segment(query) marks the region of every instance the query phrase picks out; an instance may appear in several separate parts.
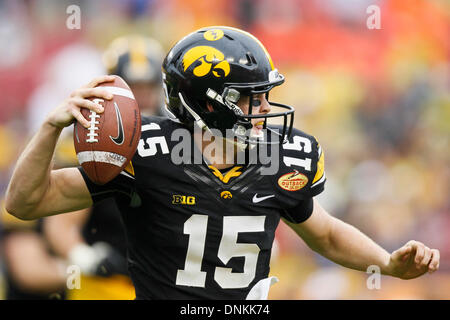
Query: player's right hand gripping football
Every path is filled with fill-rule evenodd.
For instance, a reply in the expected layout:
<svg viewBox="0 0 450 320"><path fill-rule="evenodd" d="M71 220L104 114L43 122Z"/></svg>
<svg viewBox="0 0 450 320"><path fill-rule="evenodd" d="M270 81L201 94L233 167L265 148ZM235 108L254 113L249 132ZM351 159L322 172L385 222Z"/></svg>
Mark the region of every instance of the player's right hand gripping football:
<svg viewBox="0 0 450 320"><path fill-rule="evenodd" d="M47 118L48 123L56 127L61 129L70 125L76 120L81 123L84 127L88 128L90 125L88 121L82 114L80 109L85 108L100 113L104 111L101 105L93 102L88 98L99 98L109 100L113 99L113 95L100 87L95 87L102 83L114 81L114 76L107 75L94 78L93 80L86 85L72 92L69 97L65 99L62 103L49 114Z"/></svg>

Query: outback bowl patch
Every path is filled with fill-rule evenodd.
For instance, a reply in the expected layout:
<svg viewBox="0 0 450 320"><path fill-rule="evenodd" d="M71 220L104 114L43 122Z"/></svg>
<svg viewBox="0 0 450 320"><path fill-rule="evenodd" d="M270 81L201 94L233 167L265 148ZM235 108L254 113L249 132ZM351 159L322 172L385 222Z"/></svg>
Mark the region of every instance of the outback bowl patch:
<svg viewBox="0 0 450 320"><path fill-rule="evenodd" d="M298 172L299 171L295 171L282 175L278 180L278 185L283 189L289 191L297 191L301 189L308 183L308 179L305 175Z"/></svg>

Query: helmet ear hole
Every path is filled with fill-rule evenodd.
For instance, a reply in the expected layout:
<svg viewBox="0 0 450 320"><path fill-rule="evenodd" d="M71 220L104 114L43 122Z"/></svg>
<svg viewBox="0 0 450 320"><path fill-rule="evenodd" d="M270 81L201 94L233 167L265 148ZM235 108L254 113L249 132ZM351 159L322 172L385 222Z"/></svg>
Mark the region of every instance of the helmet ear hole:
<svg viewBox="0 0 450 320"><path fill-rule="evenodd" d="M251 52L248 52L246 53L247 61L246 65L249 66L254 65L252 64L257 64L256 60L254 56Z"/></svg>

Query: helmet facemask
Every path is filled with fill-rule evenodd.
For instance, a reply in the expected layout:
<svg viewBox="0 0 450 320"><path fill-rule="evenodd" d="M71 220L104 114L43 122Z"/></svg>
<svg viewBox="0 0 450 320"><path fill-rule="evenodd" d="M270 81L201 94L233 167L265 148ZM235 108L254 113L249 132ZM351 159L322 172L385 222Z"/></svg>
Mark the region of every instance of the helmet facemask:
<svg viewBox="0 0 450 320"><path fill-rule="evenodd" d="M225 125L227 122L229 126L222 126L218 127L213 125L211 127L221 130L222 134L226 134L225 130L231 130L233 141L253 147L258 144L266 145L273 144L281 144L285 142L290 135L292 129L294 108L283 104L271 102L269 99L269 92L273 87L281 84L285 80L282 77L280 80L271 84L257 85L252 86L248 84L244 89L243 85L232 85L226 86L221 95L209 87L206 94L212 104L216 108L221 108L226 111L221 113L221 123ZM254 96L265 93L265 97L270 106L284 109L288 111L273 113L268 113L252 114L254 107L258 107L254 103ZM277 118L282 119L283 123L281 131L277 132L268 126L268 119ZM238 101L243 96L248 96L248 113L244 114L242 110L238 105ZM256 119L260 120L257 124L262 124L262 130L256 128L253 122ZM207 120L211 113L203 115ZM271 139L266 135L272 134ZM228 117L228 121L224 120ZM206 121L208 126L209 121ZM227 134L228 141L230 140Z"/></svg>
<svg viewBox="0 0 450 320"><path fill-rule="evenodd" d="M197 126L205 130L214 129L218 129L227 142L235 143L241 151L248 147L252 148L258 144L267 145L284 143L291 133L293 122L293 107L282 104L269 101L269 92L274 86L257 87L244 91L244 95L249 96L249 101L248 114L244 114L242 110L237 104L242 95L238 90L233 87L226 87L222 95L210 88L206 91L207 100L213 107L214 111L207 111L200 114L196 113L192 107L190 107L183 94L179 91L179 98L184 107L192 117ZM269 105L289 110L283 112L263 114L252 114L254 98L254 95L264 93ZM283 118L283 123L281 133L268 127L268 118L278 118ZM262 123L262 130L257 132L252 121L254 119L260 119ZM271 140L266 136L270 133L272 134Z"/></svg>

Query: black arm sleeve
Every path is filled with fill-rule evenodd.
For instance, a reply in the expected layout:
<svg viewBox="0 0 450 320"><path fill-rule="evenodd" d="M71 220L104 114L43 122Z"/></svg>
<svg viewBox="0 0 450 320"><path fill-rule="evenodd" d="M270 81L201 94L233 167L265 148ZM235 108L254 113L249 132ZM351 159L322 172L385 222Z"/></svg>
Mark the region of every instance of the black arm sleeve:
<svg viewBox="0 0 450 320"><path fill-rule="evenodd" d="M313 199L312 197L304 200L301 200L295 207L287 209L285 209L282 215L283 218L292 223L301 223L307 220L312 214L314 205Z"/></svg>
<svg viewBox="0 0 450 320"><path fill-rule="evenodd" d="M91 181L82 167L77 167L82 175L85 182L91 195L92 199L95 204L105 199L109 198L113 198L119 195L126 195L131 199L134 191L134 179L126 176L127 175L120 174L115 178L109 182L104 185L100 185L96 184Z"/></svg>

